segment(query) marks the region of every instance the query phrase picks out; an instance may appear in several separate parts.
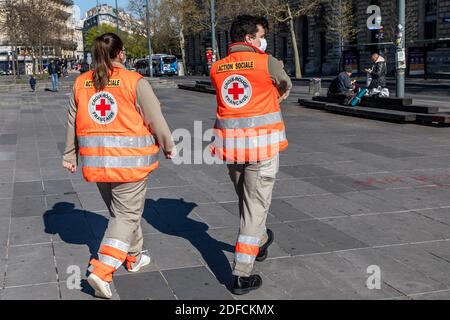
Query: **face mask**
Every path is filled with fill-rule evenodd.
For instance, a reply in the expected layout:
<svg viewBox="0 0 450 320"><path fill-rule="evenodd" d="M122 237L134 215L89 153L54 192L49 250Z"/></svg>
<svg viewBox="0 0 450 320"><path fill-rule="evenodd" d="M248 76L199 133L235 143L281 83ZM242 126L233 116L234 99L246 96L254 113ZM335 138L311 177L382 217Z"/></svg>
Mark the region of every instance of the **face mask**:
<svg viewBox="0 0 450 320"><path fill-rule="evenodd" d="M266 39L265 38L261 38L260 41L261 41L261 45L260 45L259 49L265 52L267 48L268 44Z"/></svg>

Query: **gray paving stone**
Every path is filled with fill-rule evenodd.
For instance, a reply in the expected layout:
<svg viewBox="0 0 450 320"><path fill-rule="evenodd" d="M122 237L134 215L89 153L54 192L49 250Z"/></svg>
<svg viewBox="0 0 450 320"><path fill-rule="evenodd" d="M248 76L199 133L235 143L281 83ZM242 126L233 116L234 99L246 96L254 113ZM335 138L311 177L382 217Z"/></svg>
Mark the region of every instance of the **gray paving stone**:
<svg viewBox="0 0 450 320"><path fill-rule="evenodd" d="M90 286L84 276L80 285L81 289L73 288L75 289L69 289L67 285L66 281L60 282L60 288L61 296L63 300L104 300L94 296L94 290ZM112 300L120 300L115 288L114 281L111 285L111 289L113 294Z"/></svg>
<svg viewBox="0 0 450 320"><path fill-rule="evenodd" d="M51 242L51 238L49 234L45 233L45 228L44 221L42 217L23 217L19 218L11 218L10 241L10 245L25 245L41 243L47 243Z"/></svg>
<svg viewBox="0 0 450 320"><path fill-rule="evenodd" d="M286 258L282 259L276 259L267 261L259 266L260 271L264 277L270 279L277 284L277 287L282 288L284 292L288 295L289 299L308 300L322 300L345 299L349 299L352 295L342 291L335 287L327 279L323 278L320 274L309 268L304 264L300 258Z"/></svg>
<svg viewBox="0 0 450 320"><path fill-rule="evenodd" d="M380 290L370 290L366 284L368 276L366 268L360 268L334 253L329 254L315 255L314 256L302 257L301 260L309 269L313 270L330 283L334 287L347 294L353 296L352 299L387 299L399 296L399 292L386 285L382 285Z"/></svg>
<svg viewBox="0 0 450 320"><path fill-rule="evenodd" d="M312 240L318 243L329 251L333 251L368 247L368 245L354 238L343 232L338 230L323 222L315 220L311 221L305 221L291 222L287 225L294 227L298 232Z"/></svg>
<svg viewBox="0 0 450 320"><path fill-rule="evenodd" d="M88 183L83 180L79 180L73 179L71 181L74 191L78 193L85 193L98 192L98 189L96 183Z"/></svg>
<svg viewBox="0 0 450 320"><path fill-rule="evenodd" d="M359 150L373 154L382 156L390 158L399 158L416 157L423 156L423 154L403 150L391 147L376 143L370 142L357 142L359 143L354 143L342 144L343 146Z"/></svg>
<svg viewBox="0 0 450 320"><path fill-rule="evenodd" d="M9 169L1 169L0 172L0 182L9 183L13 182L14 172L13 170Z"/></svg>
<svg viewBox="0 0 450 320"><path fill-rule="evenodd" d="M0 146L5 145L13 145L17 143L17 134L1 134L0 137Z"/></svg>
<svg viewBox="0 0 450 320"><path fill-rule="evenodd" d="M11 216L12 206L12 199L0 199L0 218L6 218Z"/></svg>
<svg viewBox="0 0 450 320"><path fill-rule="evenodd" d="M411 295L410 298L414 300L450 300L450 290L444 290L444 291L420 294L415 295Z"/></svg>
<svg viewBox="0 0 450 320"><path fill-rule="evenodd" d="M345 193L338 195L343 198L347 199L353 203L360 205L366 208L370 209L371 212L389 212L401 210L405 210L405 207L397 203L393 203L387 202L372 195L367 192L348 192L350 193Z"/></svg>
<svg viewBox="0 0 450 320"><path fill-rule="evenodd" d="M99 241L91 240L93 241L82 244L76 244L64 242L56 242L53 244L55 255L56 263L58 271L58 278L61 282L65 280L72 274L67 272L70 266L75 266L79 267L82 273L82 276L86 276L86 273L89 266L89 262L92 257L96 256L100 243Z"/></svg>
<svg viewBox="0 0 450 320"><path fill-rule="evenodd" d="M29 286L9 288L5 289L2 295L2 300L60 300L59 288L57 283L50 283L48 284L44 284Z"/></svg>
<svg viewBox="0 0 450 320"><path fill-rule="evenodd" d="M38 196L43 195L43 188L42 181L32 181L30 182L18 182L14 183L14 197L31 196Z"/></svg>
<svg viewBox="0 0 450 320"><path fill-rule="evenodd" d="M97 191L98 192L82 193L78 193L78 197L82 205L83 209L94 212L99 211L106 211L108 210L99 192Z"/></svg>
<svg viewBox="0 0 450 320"><path fill-rule="evenodd" d="M421 248L427 252L437 257L446 261L450 261L450 241L447 240L443 241L439 241L420 244L416 245Z"/></svg>
<svg viewBox="0 0 450 320"><path fill-rule="evenodd" d="M154 234L144 235L144 245L149 251L155 265L161 269L161 270L203 265L203 263L196 248L186 239L178 235ZM176 260L172 258L176 256Z"/></svg>
<svg viewBox="0 0 450 320"><path fill-rule="evenodd" d="M45 283L56 281L56 271L51 244L42 244L38 245L34 245L14 247L10 247L9 251L7 272L6 275L6 287Z"/></svg>
<svg viewBox="0 0 450 320"><path fill-rule="evenodd" d="M20 168L15 170L14 181L15 182L22 182L37 181L42 180L42 178L41 171L37 168Z"/></svg>
<svg viewBox="0 0 450 320"><path fill-rule="evenodd" d="M402 246L402 247L395 246L380 249L380 252L389 256L402 263L410 268L419 272L429 278L437 281L450 288L450 280L448 276L448 272L450 265L450 261L434 256L419 246L413 245Z"/></svg>
<svg viewBox="0 0 450 320"><path fill-rule="evenodd" d="M49 194L51 195L55 194L60 195L70 193L74 193L74 190L72 184L70 180L47 180L49 181L44 181L44 190L45 194Z"/></svg>
<svg viewBox="0 0 450 320"><path fill-rule="evenodd" d="M232 297L228 290L223 286L217 283L217 281L211 273L206 267L196 267L192 268L187 268L168 270L162 272L172 290L177 298L183 300L195 300L199 299L206 300L232 300Z"/></svg>
<svg viewBox="0 0 450 320"><path fill-rule="evenodd" d="M232 214L221 205L219 204L203 204L195 208L194 211L201 219L207 223L210 228L223 227L228 227L235 226L239 225L239 219L237 215Z"/></svg>
<svg viewBox="0 0 450 320"><path fill-rule="evenodd" d="M380 266L382 281L403 294L409 294L433 291L447 289L446 286L407 266L393 258L385 254L379 249L365 249L356 251L342 252L337 253L337 255L345 259L359 268L366 269L370 266L375 265Z"/></svg>
<svg viewBox="0 0 450 320"><path fill-rule="evenodd" d="M14 169L15 164L15 160L0 160L0 169L5 170L10 170Z"/></svg>
<svg viewBox="0 0 450 320"><path fill-rule="evenodd" d="M324 252L329 250L319 243L311 239L299 232L299 230L287 224L281 223L271 225L270 228L274 233L276 237L275 241L283 251L290 255L297 255L315 253Z"/></svg>
<svg viewBox="0 0 450 320"><path fill-rule="evenodd" d="M345 211L338 209L339 205L339 196L328 194L330 195L311 196L303 197L299 197L283 199L284 201L302 212L307 215L311 218L319 218L339 216L345 216L350 213Z"/></svg>
<svg viewBox="0 0 450 320"><path fill-rule="evenodd" d="M356 190L356 189L349 186L347 181L343 181L338 177L323 177L321 178L304 178L303 180L323 190L323 192L338 194L352 191Z"/></svg>
<svg viewBox="0 0 450 320"><path fill-rule="evenodd" d="M18 197L14 198L13 202L12 217L23 217L42 216L46 211L45 201L45 197L41 196L35 196L33 197Z"/></svg>
<svg viewBox="0 0 450 320"><path fill-rule="evenodd" d="M13 184L11 183L0 183L0 198L12 198L13 194Z"/></svg>
<svg viewBox="0 0 450 320"><path fill-rule="evenodd" d="M175 297L171 289L165 281L160 272L146 272L146 273L123 275L114 277L114 281L116 288L121 300L175 300Z"/></svg>
<svg viewBox="0 0 450 320"><path fill-rule="evenodd" d="M312 219L312 217L293 206L289 202L282 199L273 199L269 210L270 214L274 216L279 222L290 221Z"/></svg>
<svg viewBox="0 0 450 320"><path fill-rule="evenodd" d="M334 176L339 175L333 171L314 164L303 164L305 165L289 166L281 166L280 171L288 174L293 177L298 178L319 177Z"/></svg>
<svg viewBox="0 0 450 320"><path fill-rule="evenodd" d="M274 198L275 197L300 196L309 195L329 193L330 192L326 191L319 186L318 186L303 180L286 180L281 182L279 181L276 182L274 187L273 194Z"/></svg>

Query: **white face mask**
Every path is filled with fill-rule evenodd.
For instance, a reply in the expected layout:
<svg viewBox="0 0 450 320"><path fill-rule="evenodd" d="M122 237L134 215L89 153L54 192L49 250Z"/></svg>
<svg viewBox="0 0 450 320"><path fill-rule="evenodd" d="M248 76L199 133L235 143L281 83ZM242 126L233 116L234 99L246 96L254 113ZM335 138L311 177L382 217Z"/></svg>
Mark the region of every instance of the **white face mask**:
<svg viewBox="0 0 450 320"><path fill-rule="evenodd" d="M259 49L265 52L267 48L268 44L266 39L265 38L261 38L260 41L261 41L261 45L260 45Z"/></svg>

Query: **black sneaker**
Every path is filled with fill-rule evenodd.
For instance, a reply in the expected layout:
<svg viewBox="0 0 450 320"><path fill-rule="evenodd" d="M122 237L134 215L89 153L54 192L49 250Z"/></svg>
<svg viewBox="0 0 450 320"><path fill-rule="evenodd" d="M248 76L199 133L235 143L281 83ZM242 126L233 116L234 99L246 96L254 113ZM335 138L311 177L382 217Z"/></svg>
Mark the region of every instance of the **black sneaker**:
<svg viewBox="0 0 450 320"><path fill-rule="evenodd" d="M233 285L232 293L236 295L243 295L248 293L251 291L258 289L262 286L262 278L258 275L252 275L249 277L243 277L235 276L234 287Z"/></svg>
<svg viewBox="0 0 450 320"><path fill-rule="evenodd" d="M267 232L268 237L268 241L262 246L260 247L259 252L256 258L256 261L261 262L265 261L268 255L268 250L269 246L273 243L274 239L274 235L272 231L273 230L268 229Z"/></svg>

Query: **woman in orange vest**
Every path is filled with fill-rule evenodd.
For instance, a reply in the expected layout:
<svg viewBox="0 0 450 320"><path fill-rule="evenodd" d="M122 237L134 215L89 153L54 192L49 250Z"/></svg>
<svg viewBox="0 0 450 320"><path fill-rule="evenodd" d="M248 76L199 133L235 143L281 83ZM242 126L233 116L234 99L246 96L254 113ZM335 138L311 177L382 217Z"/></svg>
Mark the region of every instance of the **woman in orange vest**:
<svg viewBox="0 0 450 320"><path fill-rule="evenodd" d="M84 73L76 79L69 107L66 146L63 158L63 166L73 173L77 170L78 159L81 160L83 175L86 181L96 183L111 216L107 229L98 253L98 259L92 259L90 263L88 282L95 290L96 296L109 299L113 296L110 286L113 273L125 262L129 272L136 272L150 263L150 257L142 253L143 237L141 226L141 219L144 207L148 175L159 167L158 154L161 146L167 159L175 157L176 151L170 130L161 112L160 104L150 85L140 74L127 70L123 65L125 58L125 51L122 40L116 34L108 33L95 39L93 50L95 70Z"/></svg>

